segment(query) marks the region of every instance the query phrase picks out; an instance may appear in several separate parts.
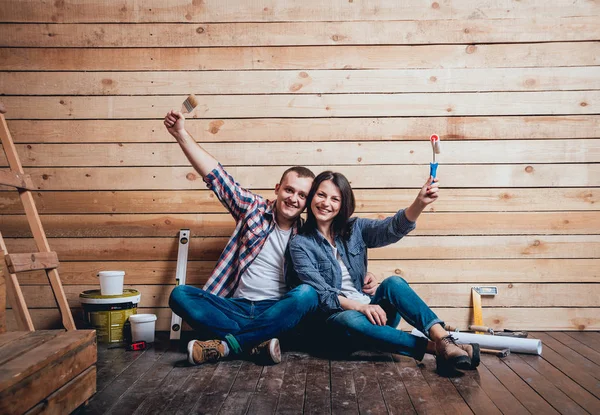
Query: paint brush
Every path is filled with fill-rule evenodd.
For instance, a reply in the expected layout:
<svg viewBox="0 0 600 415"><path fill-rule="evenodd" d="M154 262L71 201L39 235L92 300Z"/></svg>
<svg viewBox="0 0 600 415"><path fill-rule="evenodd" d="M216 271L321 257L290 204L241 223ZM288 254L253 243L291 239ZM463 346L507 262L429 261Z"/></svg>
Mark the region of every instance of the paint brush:
<svg viewBox="0 0 600 415"><path fill-rule="evenodd" d="M184 113L191 113L198 104L198 101L194 94L190 94L183 103L181 108L181 112Z"/></svg>
<svg viewBox="0 0 600 415"><path fill-rule="evenodd" d="M436 176L438 164L436 161L436 154L440 154L441 152L440 138L437 134L433 134L430 136L431 146L432 144L433 160L431 164L430 162L430 174L434 179Z"/></svg>

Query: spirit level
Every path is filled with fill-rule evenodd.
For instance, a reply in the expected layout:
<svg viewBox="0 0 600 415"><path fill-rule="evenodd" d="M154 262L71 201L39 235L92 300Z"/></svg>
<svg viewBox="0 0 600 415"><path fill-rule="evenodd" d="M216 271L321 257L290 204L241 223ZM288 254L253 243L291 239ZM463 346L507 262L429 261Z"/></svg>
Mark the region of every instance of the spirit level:
<svg viewBox="0 0 600 415"><path fill-rule="evenodd" d="M179 235L179 241L177 262L176 271L176 286L185 285L186 281L187 264L190 233L190 229L181 229ZM181 317L173 312L171 322L170 340L180 340L182 320Z"/></svg>

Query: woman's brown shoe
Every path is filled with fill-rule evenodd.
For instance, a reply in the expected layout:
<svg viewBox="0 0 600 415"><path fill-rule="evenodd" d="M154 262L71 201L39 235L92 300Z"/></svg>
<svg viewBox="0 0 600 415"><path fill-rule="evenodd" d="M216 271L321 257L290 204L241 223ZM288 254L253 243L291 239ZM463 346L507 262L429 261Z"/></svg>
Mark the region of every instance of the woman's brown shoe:
<svg viewBox="0 0 600 415"><path fill-rule="evenodd" d="M439 369L443 367L443 369L453 368L462 370L471 369L472 362L469 354L473 355L473 348L470 344L458 345L452 335L449 335L435 342L436 350L436 361Z"/></svg>

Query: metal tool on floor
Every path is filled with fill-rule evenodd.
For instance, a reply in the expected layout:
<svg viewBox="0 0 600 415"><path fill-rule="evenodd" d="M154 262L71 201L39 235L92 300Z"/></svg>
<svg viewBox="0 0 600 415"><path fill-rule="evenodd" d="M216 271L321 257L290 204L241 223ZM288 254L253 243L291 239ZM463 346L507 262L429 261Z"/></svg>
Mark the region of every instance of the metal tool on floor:
<svg viewBox="0 0 600 415"><path fill-rule="evenodd" d="M502 358L506 357L510 355L510 349L506 348L498 350L497 349L481 348L480 347L480 352L483 353L492 354L498 357Z"/></svg>
<svg viewBox="0 0 600 415"><path fill-rule="evenodd" d="M454 326L445 323L444 327L446 331L458 333L463 332L483 332L490 335L509 337L522 338L528 338L528 331L506 329L494 330L493 328L485 326L471 325L467 326L467 331Z"/></svg>
<svg viewBox="0 0 600 415"><path fill-rule="evenodd" d="M497 336L513 337L520 338L527 338L529 334L527 331L505 329L504 329L500 331L496 331L495 334Z"/></svg>
<svg viewBox="0 0 600 415"><path fill-rule="evenodd" d="M176 286L185 285L186 279L187 266L189 242L191 233L189 229L181 229L179 233L179 239L178 254L176 270ZM181 336L182 318L173 312L171 321L170 340L179 340Z"/></svg>
<svg viewBox="0 0 600 415"><path fill-rule="evenodd" d="M500 336L511 337L524 338L528 337L528 331L519 331L507 329L495 330L487 326L469 325L468 327L469 331L480 332L484 332L494 336Z"/></svg>

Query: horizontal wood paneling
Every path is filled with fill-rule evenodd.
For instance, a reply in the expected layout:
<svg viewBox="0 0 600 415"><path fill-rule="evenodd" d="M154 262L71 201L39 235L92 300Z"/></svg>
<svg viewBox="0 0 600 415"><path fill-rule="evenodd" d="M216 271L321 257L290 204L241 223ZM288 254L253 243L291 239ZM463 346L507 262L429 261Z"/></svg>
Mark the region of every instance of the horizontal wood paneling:
<svg viewBox="0 0 600 415"><path fill-rule="evenodd" d="M526 308L549 307L586 307L595 306L597 299L594 290L597 285L593 284L498 284L498 296L484 298L482 302L488 307L522 307ZM471 295L471 284L413 284L412 287L425 302L432 307L462 308L469 303ZM168 299L174 285L167 286L161 285L130 285L126 287L138 290L142 294L139 306L145 308L168 307ZM55 303L51 288L47 286L24 286L23 293L29 309L52 308ZM97 285L65 285L65 293L70 307L77 308L81 306L79 298L79 294L85 290L97 289Z"/></svg>
<svg viewBox="0 0 600 415"><path fill-rule="evenodd" d="M369 271L375 274L379 281L392 275L399 275L406 279L410 284L433 283L470 282L476 285L484 283L498 283L531 282L548 283L563 282L568 283L589 282L600 283L600 275L598 271L600 264L600 260L596 259L513 259L489 260L483 259L467 260L463 259L451 260L438 260L433 258L418 260L369 260Z"/></svg>
<svg viewBox="0 0 600 415"><path fill-rule="evenodd" d="M431 258L418 260L413 259L393 260L369 260L369 269L380 281L392 275L403 276L410 284L433 283L513 283L517 282L530 283L600 283L600 259L473 259L441 260ZM61 262L59 270L64 285L77 285L81 284L98 286L97 272L104 270L115 269L126 271L125 283L130 285L157 284L174 285L176 261L162 261L146 260L137 262L113 261ZM213 261L189 261L187 271L187 284L198 285L205 283L215 264ZM18 275L20 282L26 285L47 284L47 278L43 272L29 272Z"/></svg>
<svg viewBox="0 0 600 415"><path fill-rule="evenodd" d="M403 259L428 258L434 251L437 259L548 258L573 258L588 259L595 258L600 247L600 235L519 235L509 236L409 236L397 243L384 248L369 250L369 259ZM50 245L62 261L86 261L177 260L177 238L119 238L49 238ZM217 260L229 237L212 237L210 238L191 238L189 260ZM5 238L10 253L31 252L33 248L33 240Z"/></svg>
<svg viewBox="0 0 600 415"><path fill-rule="evenodd" d="M235 227L235 220L227 213L222 214L168 214L42 215L41 220L47 235L53 237L83 238L88 237L175 237L181 229L190 229L193 236L231 236ZM573 234L600 234L600 213L595 212L507 212L481 213L477 212L461 213L424 213L419 218L417 227L410 235L484 235ZM31 237L25 215L0 215L0 228L4 237ZM374 219L379 219L389 216L382 213L376 214L360 214L356 216Z"/></svg>
<svg viewBox="0 0 600 415"><path fill-rule="evenodd" d="M94 22L178 22L182 23L195 22L291 21L354 21L460 19L494 19L545 17L593 16L600 14L598 2L581 0L557 0L543 5L533 0L510 2L491 0L481 0L477 2L477 9L473 11L473 3L468 0L443 0L431 3L417 0L382 0L375 2L350 2L346 0L333 0L326 3L319 0L304 0L301 5L273 0L264 0L260 2L244 2L228 0L204 0L200 2L187 0L171 0L167 3L160 0L144 0L143 5L90 1L45 3L38 0L4 0L0 5L0 12L5 22L48 22L71 23ZM84 12L77 3L85 5Z"/></svg>
<svg viewBox="0 0 600 415"><path fill-rule="evenodd" d="M225 209L210 190L189 190L187 191L81 191L77 192L45 191L35 192L33 196L39 212L44 214L141 213L225 213ZM572 211L597 211L600 200L600 190L593 188L557 188L451 189L443 188L443 197L426 210L438 212L491 212L496 211L515 212ZM409 205L415 198L415 189L364 189L355 191L357 212L393 212L400 207ZM4 190L0 195L0 208L4 214L18 214L24 212L20 201L16 193ZM274 197L273 189L256 191L268 200Z"/></svg>
<svg viewBox="0 0 600 415"><path fill-rule="evenodd" d="M291 149L278 143L203 143L203 148L219 160L226 160L229 166L292 165L307 163L333 166L340 165L388 165L421 164L431 158L431 145L423 140L419 142L342 142L298 143ZM188 166L189 162L177 143L153 144L120 143L108 144L30 144L16 145L23 167L62 166ZM600 162L600 139L570 140L487 141L443 142L443 154L437 157L439 162L450 164L500 164L523 163L589 163ZM0 156L0 167L8 166L6 159Z"/></svg>
<svg viewBox="0 0 600 415"><path fill-rule="evenodd" d="M386 247L369 251L369 258L376 259L400 259L423 258L435 251L437 258L462 258L466 259L475 258L595 258L600 249L600 236L593 235L579 236L574 235L562 236L533 235L531 236L461 236L457 237L445 236L438 236L434 237L420 236L408 237L397 243Z"/></svg>
<svg viewBox="0 0 600 415"><path fill-rule="evenodd" d="M396 118L261 119L186 119L186 127L198 142L276 142L353 141L393 141L398 140L423 142L434 130L446 140L575 139L584 138L600 138L600 115L565 115L561 116L539 116ZM166 132L158 120L105 120L101 123L95 120L11 120L10 127L15 143L71 143L114 142L118 143L137 142L174 142L173 138ZM444 154L451 149L445 148Z"/></svg>
<svg viewBox="0 0 600 415"><path fill-rule="evenodd" d="M201 96L199 104L189 116L196 118L211 118L316 117L424 116L473 115L524 115L595 114L600 100L600 91L554 91L550 92L511 92L427 94L343 94L321 95L253 95ZM7 119L83 119L162 118L170 109L179 108L187 96L109 96L81 97L77 96L61 97L21 97L12 96L2 99L11 110L7 114ZM38 109L32 113L31 108Z"/></svg>
<svg viewBox="0 0 600 415"><path fill-rule="evenodd" d="M574 41L596 40L600 38L600 30L596 16L559 18L541 17L533 19L441 20L412 21L303 22L196 24L162 24L158 25L145 23L131 24L21 24L7 23L0 25L0 47L82 47L95 48L128 46L135 47L277 46L334 45L362 45L393 44L406 45L434 44L507 43Z"/></svg>
<svg viewBox="0 0 600 415"><path fill-rule="evenodd" d="M53 70L197 70L235 70L300 69L388 69L421 68L554 67L560 58L560 66L591 66L600 64L600 41L568 43L498 44L414 46L353 46L218 48L114 48L98 49L94 48L76 49L52 48L0 48L0 70L48 71Z"/></svg>
<svg viewBox="0 0 600 415"><path fill-rule="evenodd" d="M205 188L204 183L191 167L143 167L129 168L123 167L101 168L29 168L28 172L39 190L141 190L192 189ZM515 165L440 165L439 172L440 183L445 187L467 188L498 187L579 187L600 185L600 164L560 164L560 169L551 164ZM429 169L429 165L407 166L338 166L335 170L345 174L354 188L382 188L403 187L420 188L425 182ZM286 168L282 167L264 167L231 167L227 170L246 187L254 189L272 189ZM309 166L317 172L329 169L329 166L318 166ZM569 175L562 174L568 170Z"/></svg>
<svg viewBox="0 0 600 415"><path fill-rule="evenodd" d="M161 122L164 114L194 92L201 103L185 123L190 132L242 185L272 199L274 185L288 165L307 165L316 172L331 168L347 175L356 191L358 216L378 218L410 204L427 176L431 154L427 137L436 132L443 140L439 161L440 197L419 219L416 231L395 245L370 251L369 269L380 281L392 274L405 277L448 323L465 326L471 317L469 287L476 284L499 285L500 295L485 301L484 323L513 329L599 329L597 288L600 283L600 215L598 207L600 183L600 25L600 5L597 1L569 0L542 3L537 0L439 0L307 1L247 2L236 0L110 1L87 0L6 0L0 4L0 91L18 151L38 190L34 194L53 248L61 258L60 272L74 307L80 290L96 287L98 270L125 269L127 283L143 290L143 311L158 313L158 329L169 329L170 315L166 300L173 285L179 228L192 228L188 283L203 285L233 229L233 220L195 172ZM33 250L17 194L0 187L0 227L12 253ZM44 273L37 271L21 275L36 321L49 325L58 322Z"/></svg>
<svg viewBox="0 0 600 415"><path fill-rule="evenodd" d="M195 71L157 72L75 72L6 72L0 79L0 89L6 95L113 95L186 94L192 92L196 94L240 94L339 93L454 92L527 91L600 89L600 70L592 67L554 68L479 68L380 70L351 71L347 70L295 71Z"/></svg>
<svg viewBox="0 0 600 415"><path fill-rule="evenodd" d="M513 307L509 308L485 308L485 317L488 325L496 329L505 328L516 330L530 330L534 328L538 330L600 330L600 321L596 308L524 308ZM461 327L466 327L471 324L472 308L443 308L433 307L433 311L450 325ZM34 325L40 329L55 327L60 320L57 309L36 309L31 312ZM157 314L156 329L160 331L169 331L172 311L167 308L140 308L137 313L150 313ZM9 330L16 330L13 311L7 310L7 324ZM412 329L403 319L399 327L404 330ZM74 309L75 316L81 316L81 309Z"/></svg>

